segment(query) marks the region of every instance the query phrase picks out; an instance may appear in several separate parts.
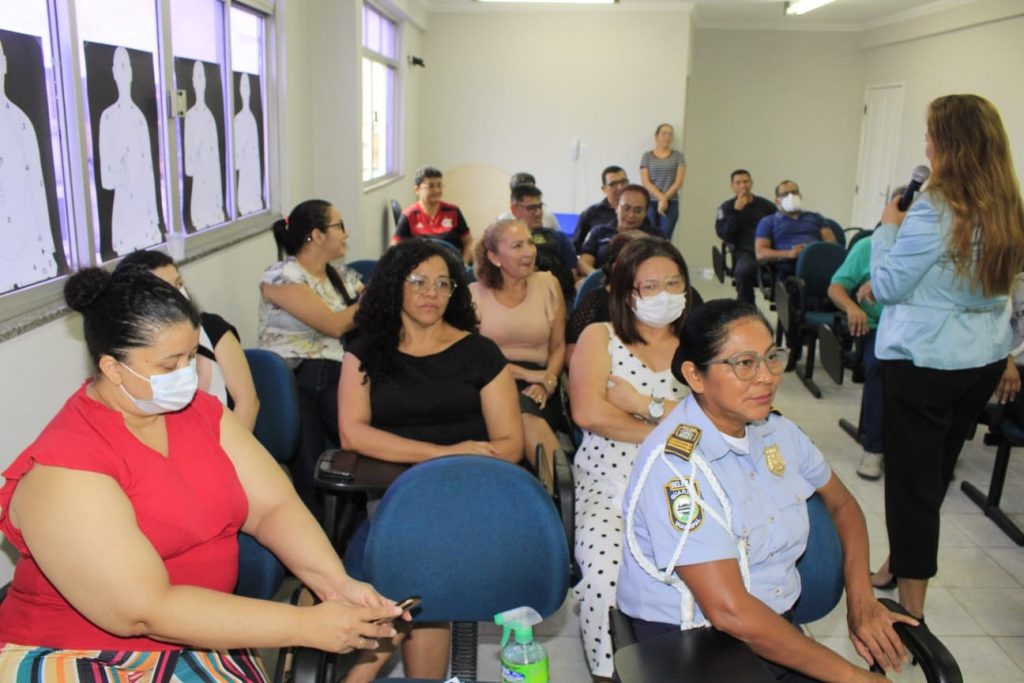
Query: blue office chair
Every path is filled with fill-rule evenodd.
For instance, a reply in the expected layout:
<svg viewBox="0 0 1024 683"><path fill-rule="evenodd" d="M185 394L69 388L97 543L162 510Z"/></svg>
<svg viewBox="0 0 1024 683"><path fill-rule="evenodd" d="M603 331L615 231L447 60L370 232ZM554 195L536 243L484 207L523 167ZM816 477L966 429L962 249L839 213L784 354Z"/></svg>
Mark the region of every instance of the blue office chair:
<svg viewBox="0 0 1024 683"><path fill-rule="evenodd" d="M458 257L460 263L462 260L462 253L460 249L450 242L442 239L430 237L421 238L441 245L449 250Z"/></svg>
<svg viewBox="0 0 1024 683"><path fill-rule="evenodd" d="M814 495L807 502L810 529L806 551L796 565L801 581L801 594L793 608L793 621L797 624L807 624L825 617L835 608L844 593L843 550L835 525L819 495ZM693 638L690 647L664 653L666 661L649 661L640 674L632 676L628 683L661 683L662 677L659 671L664 669L667 659L671 658L672 670L715 671L720 675L700 679L713 683L730 683L736 679L750 683L769 683L774 680L744 645L730 636L713 628L689 631ZM898 623L895 628L907 649L920 665L928 683L962 683L963 679L958 664L945 646L921 623L917 628ZM610 609L613 651L637 643L630 618L614 607ZM907 614L898 604L882 597L881 602L891 611ZM695 664L687 665L699 658L703 660L699 667Z"/></svg>
<svg viewBox="0 0 1024 683"><path fill-rule="evenodd" d="M605 275L603 269L597 269L587 275L579 285L573 305L574 308L580 305L580 301L591 292L605 285Z"/></svg>
<svg viewBox="0 0 1024 683"><path fill-rule="evenodd" d="M357 272L364 284L368 283L371 277L377 263L377 259L361 259L346 264L347 267Z"/></svg>
<svg viewBox="0 0 1024 683"><path fill-rule="evenodd" d="M362 526L350 544L344 562L351 576L370 582L384 595L399 599L412 594L423 596L421 607L413 612L414 621L452 621L452 674L465 681L476 681L477 621L491 621L496 613L519 606L530 605L546 618L561 606L568 590L569 552L562 522L551 498L534 476L515 465L485 456L450 456L419 463L400 476L388 489L370 523Z"/></svg>
<svg viewBox="0 0 1024 683"><path fill-rule="evenodd" d="M293 374L281 357L270 351L259 349L246 349L245 353L260 402L260 408L253 434L278 462L285 464L294 456L299 437L299 421L298 392ZM284 579L284 568L274 555L249 535L241 533L239 537L239 576L235 591L237 595L272 600Z"/></svg>
<svg viewBox="0 0 1024 683"><path fill-rule="evenodd" d="M775 301L778 313L780 330L797 330L802 345L807 347L804 370L797 369L797 375L808 390L817 398L821 398L821 392L813 380L816 348L819 328L823 325L832 325L834 330L839 312L826 294L832 277L847 255L845 249L837 243L817 242L808 245L797 259L795 276L776 283Z"/></svg>
<svg viewBox="0 0 1024 683"><path fill-rule="evenodd" d="M393 217L396 228L402 213L402 208L398 201L394 199L389 200L389 204Z"/></svg>

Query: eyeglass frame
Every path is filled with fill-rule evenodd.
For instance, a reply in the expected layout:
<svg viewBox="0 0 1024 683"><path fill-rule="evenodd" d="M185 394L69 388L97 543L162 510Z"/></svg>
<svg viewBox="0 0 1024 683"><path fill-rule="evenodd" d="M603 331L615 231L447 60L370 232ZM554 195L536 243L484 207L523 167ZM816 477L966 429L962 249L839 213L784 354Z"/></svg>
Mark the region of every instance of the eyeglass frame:
<svg viewBox="0 0 1024 683"><path fill-rule="evenodd" d="M449 287L447 294L449 299L453 296L458 284L454 279L448 276L439 276L432 280L426 276L414 273L410 273L404 280L404 283L409 285L413 292L417 294L423 294L427 293L428 286L436 293L440 295L444 295L443 289L439 286L446 282Z"/></svg>
<svg viewBox="0 0 1024 683"><path fill-rule="evenodd" d="M532 213L537 212L543 212L545 206L544 202L534 205L527 205L521 202L516 202L517 206L524 210Z"/></svg>
<svg viewBox="0 0 1024 683"><path fill-rule="evenodd" d="M758 377L763 363L770 375L777 376L784 374L785 364L780 356L785 352L778 348L774 348L762 355L752 351L741 351L728 358L709 361L704 366L717 365L730 365L734 375L739 381L751 381ZM754 360L755 363L750 377L741 377L737 369L737 364L742 360ZM768 360L768 356L778 356L776 363L779 371L773 370Z"/></svg>
<svg viewBox="0 0 1024 683"><path fill-rule="evenodd" d="M686 279L680 272L677 276L669 276L660 281L654 280L646 280L633 287L634 292L643 299L655 296L664 291L668 291L666 281L671 279L678 278L681 282L682 287L680 292L668 292L671 294L679 294L686 293L688 287ZM641 286L649 283L655 283L661 286L659 289L646 297L641 290Z"/></svg>
<svg viewBox="0 0 1024 683"><path fill-rule="evenodd" d="M332 227L339 227L343 233L347 233L343 221L339 221L337 222L328 224L321 229L326 232Z"/></svg>

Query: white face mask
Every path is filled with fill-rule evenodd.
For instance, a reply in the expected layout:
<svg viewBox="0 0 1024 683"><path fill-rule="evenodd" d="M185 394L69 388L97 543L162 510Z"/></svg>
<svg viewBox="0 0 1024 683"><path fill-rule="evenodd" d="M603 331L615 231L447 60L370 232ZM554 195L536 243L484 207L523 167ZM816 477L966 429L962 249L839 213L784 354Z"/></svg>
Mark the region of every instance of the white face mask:
<svg viewBox="0 0 1024 683"><path fill-rule="evenodd" d="M146 378L122 362L122 367L141 379L149 382L152 389L153 398L149 400L135 398L125 389L124 384L120 385L121 390L129 397L137 408L146 414L154 415L177 411L186 407L193 399L198 387L198 377L196 369L196 361L193 357L188 366L168 373L156 375Z"/></svg>
<svg viewBox="0 0 1024 683"><path fill-rule="evenodd" d="M651 327L664 327L675 321L681 316L686 305L686 293L673 294L665 291L661 291L653 297L643 298L638 295L634 298L632 309L638 320Z"/></svg>
<svg viewBox="0 0 1024 683"><path fill-rule="evenodd" d="M800 195L792 193L783 197L780 202L783 211L790 213L800 211L802 204Z"/></svg>

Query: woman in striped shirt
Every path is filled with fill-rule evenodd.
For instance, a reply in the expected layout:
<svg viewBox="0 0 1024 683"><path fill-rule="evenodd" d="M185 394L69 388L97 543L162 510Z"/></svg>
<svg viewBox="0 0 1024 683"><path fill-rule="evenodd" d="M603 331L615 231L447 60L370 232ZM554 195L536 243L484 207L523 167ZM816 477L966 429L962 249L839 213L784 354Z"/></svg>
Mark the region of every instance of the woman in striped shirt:
<svg viewBox="0 0 1024 683"><path fill-rule="evenodd" d="M678 193L682 187L686 170L685 158L682 152L671 148L675 130L670 124L662 123L656 130L655 139L656 145L654 149L644 153L641 160L640 169L642 183L650 195L648 219L652 225L660 227L667 239L671 240L678 217Z"/></svg>

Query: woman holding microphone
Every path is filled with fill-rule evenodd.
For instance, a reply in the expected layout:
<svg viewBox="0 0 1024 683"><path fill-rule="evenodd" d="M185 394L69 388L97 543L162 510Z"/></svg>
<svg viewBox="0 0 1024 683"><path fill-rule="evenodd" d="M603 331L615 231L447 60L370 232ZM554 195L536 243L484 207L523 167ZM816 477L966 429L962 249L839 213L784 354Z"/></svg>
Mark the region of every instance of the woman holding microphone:
<svg viewBox="0 0 1024 683"><path fill-rule="evenodd" d="M883 361L884 401L885 498L890 557L872 579L876 586L897 578L900 604L916 617L923 615L928 580L936 574L940 517L939 511L964 442L979 412L991 396L1005 367L1010 341L1007 296L1014 278L1024 264L1024 209L1012 164L1009 143L998 112L989 101L974 95L950 95L933 100L928 109L925 153L933 169L928 187L905 214L898 209L898 198L887 206L872 240L871 284L874 298L885 306L877 330L876 355Z"/></svg>

